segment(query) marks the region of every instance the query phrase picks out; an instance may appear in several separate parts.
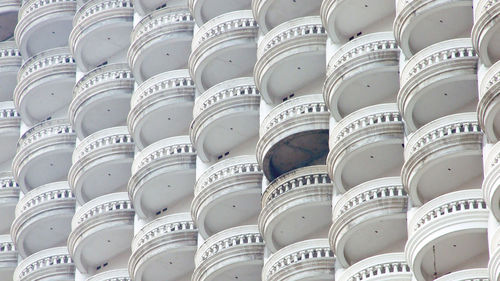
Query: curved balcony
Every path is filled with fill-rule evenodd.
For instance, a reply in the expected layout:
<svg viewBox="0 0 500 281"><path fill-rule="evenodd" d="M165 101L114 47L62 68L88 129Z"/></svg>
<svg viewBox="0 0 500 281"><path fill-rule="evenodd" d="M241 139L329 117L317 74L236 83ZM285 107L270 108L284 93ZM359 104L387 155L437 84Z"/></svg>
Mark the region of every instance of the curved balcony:
<svg viewBox="0 0 500 281"><path fill-rule="evenodd" d="M404 55L408 58L425 48L438 42L444 41L449 39L465 37L470 37L471 31L473 24L473 12L471 0L405 0L396 0L396 16L393 28L396 40Z"/></svg>
<svg viewBox="0 0 500 281"><path fill-rule="evenodd" d="M200 27L194 35L192 42L192 52L189 58L189 68L191 76L194 80L196 86L200 93L224 81L240 77L252 76L252 72L256 61L258 26L250 10L242 10L224 14L216 17L208 21ZM214 0L224 2L224 6L228 5L228 1L220 0Z"/></svg>
<svg viewBox="0 0 500 281"><path fill-rule="evenodd" d="M404 186L413 202L417 206L443 194L462 189L477 188L481 186L483 172L482 157L482 136L475 113L462 113L448 116L438 119L427 124L409 136L404 151L406 161L402 169L401 176Z"/></svg>
<svg viewBox="0 0 500 281"><path fill-rule="evenodd" d="M39 251L53 247L64 246L71 229L71 220L74 214L75 208L75 199L69 187L67 182L57 182L41 186L27 193L20 199L15 211L15 218L11 228L11 235L15 240L18 251L21 256L25 258Z"/></svg>
<svg viewBox="0 0 500 281"><path fill-rule="evenodd" d="M54 280L74 280L75 276L75 268L71 256L69 255L66 247L57 247L40 251L26 258L20 262L14 273L13 280L16 281L24 281L39 280L43 281Z"/></svg>
<svg viewBox="0 0 500 281"><path fill-rule="evenodd" d="M365 107L377 104L396 102L396 97L399 90L399 50L393 36L392 32L381 32L367 35L357 38L345 44L337 51L332 56L327 66L326 80L324 86L323 95L333 117L338 121L355 111Z"/></svg>
<svg viewBox="0 0 500 281"><path fill-rule="evenodd" d="M436 281L491 281L488 277L488 272L486 268L484 269L480 268L482 269L472 269L464 270L447 274L442 277L434 280Z"/></svg>
<svg viewBox="0 0 500 281"><path fill-rule="evenodd" d="M216 17L229 12L243 10L247 10L251 8L251 0L235 0L231 1L219 0L188 0L190 10L196 20L197 26L201 26L208 21Z"/></svg>
<svg viewBox="0 0 500 281"><path fill-rule="evenodd" d="M189 213L179 213L158 218L147 224L136 234L132 243L132 254L129 263L129 272L133 280L150 281L164 280L164 281L187 280L191 275L195 267L194 262L194 257L197 247L197 235L198 233Z"/></svg>
<svg viewBox="0 0 500 281"><path fill-rule="evenodd" d="M15 41L6 41L0 43L0 83L3 85L0 89L0 101L8 101L12 100L12 95L17 84L17 74L22 63L22 59L21 54L18 49ZM1 3L0 6L0 39L2 35L1 27L6 26L2 22L3 19ZM16 0L13 2L17 2Z"/></svg>
<svg viewBox="0 0 500 281"><path fill-rule="evenodd" d="M137 83L141 83L154 76L167 71L186 68L191 50L191 44L193 36L194 21L187 7L177 6L159 9L142 18L140 22L135 26L131 36L132 43L127 54L129 64L134 74Z"/></svg>
<svg viewBox="0 0 500 281"><path fill-rule="evenodd" d="M108 58L120 55L125 55L130 43L130 36L133 26L133 14L134 12L132 0L90 0L80 7L76 13L73 20L73 28L69 37L69 46L81 70L88 71L100 65L107 63Z"/></svg>
<svg viewBox="0 0 500 281"><path fill-rule="evenodd" d="M345 270L337 279L339 281L359 281L363 280L378 281L412 281L412 273L405 259L404 253L388 253L367 258L354 264Z"/></svg>
<svg viewBox="0 0 500 281"><path fill-rule="evenodd" d="M406 217L408 199L399 177L388 177L365 182L349 190L334 203L333 214L333 224L330 230L330 244L340 264L346 268L355 263L375 255L391 252L403 251L407 238Z"/></svg>
<svg viewBox="0 0 500 281"><path fill-rule="evenodd" d="M13 102L9 101L0 102L0 165L5 165L9 167L8 169L10 170L11 162L15 154L17 141L19 140L21 118L19 114L16 110Z"/></svg>
<svg viewBox="0 0 500 281"><path fill-rule="evenodd" d="M188 136L178 136L161 140L152 144L136 154L135 158L132 165L132 175L128 183L128 192L136 210L138 216L145 218L153 216L158 212L192 195L195 182L196 158L196 152L191 143Z"/></svg>
<svg viewBox="0 0 500 281"><path fill-rule="evenodd" d="M484 65L490 66L500 60L500 52L497 47L500 42L500 26L497 22L497 18L500 14L500 2L495 1L479 0L474 8L474 24L471 35L473 44L475 49L479 54L480 58Z"/></svg>
<svg viewBox="0 0 500 281"><path fill-rule="evenodd" d="M25 0L19 10L18 17L19 21L14 32L15 39L21 53L25 59L29 58L41 52L54 48L68 45L68 38L72 28L72 21L75 14L77 4L75 0L54 0L50 1L42 0Z"/></svg>
<svg viewBox="0 0 500 281"><path fill-rule="evenodd" d="M500 279L500 227L497 227L496 231L495 229L490 239L489 247L490 259L488 265L488 269L489 277L491 281L498 280Z"/></svg>
<svg viewBox="0 0 500 281"><path fill-rule="evenodd" d="M373 2L361 0L327 0L322 2L321 11L321 16L323 24L328 31L328 34L334 43L344 43L351 40L355 37L371 32L391 29L391 25L394 19L396 9L394 0L386 0Z"/></svg>
<svg viewBox="0 0 500 281"><path fill-rule="evenodd" d="M432 280L454 271L458 271L475 267L486 267L488 260L487 225L488 217L488 210L486 204L482 198L480 190L463 190L443 195L430 201L418 209L408 221L408 240L405 251L406 258L417 281Z"/></svg>
<svg viewBox="0 0 500 281"><path fill-rule="evenodd" d="M128 270L126 269L118 269L114 270L111 270L96 274L85 280L87 281L131 281L131 279L129 276Z"/></svg>
<svg viewBox="0 0 500 281"><path fill-rule="evenodd" d="M260 211L262 180L262 172L254 156L245 155L226 159L215 164L206 170L198 179L195 185L194 192L194 198L192 202L191 209L192 216L198 227L201 236L207 238L225 229L241 225L255 217L257 217Z"/></svg>
<svg viewBox="0 0 500 281"><path fill-rule="evenodd" d="M488 205L493 215L500 221L500 155L500 142L497 142L488 153L489 154L482 156L486 159L484 162L484 173L485 175L483 183L482 183L483 197Z"/></svg>
<svg viewBox="0 0 500 281"><path fill-rule="evenodd" d="M33 125L44 120L50 119L52 115L58 112L65 114L68 106L71 101L71 93L75 84L76 70L75 61L66 47L49 50L36 55L27 60L20 69L17 77L18 83L13 94L13 98L16 108L21 115L24 122L29 125Z"/></svg>
<svg viewBox="0 0 500 281"><path fill-rule="evenodd" d="M68 174L68 181L79 203L81 204L105 194L122 191L126 191L127 182L131 174L130 169L133 161L134 153L134 143L128 132L127 128L125 126L108 128L97 132L82 140L74 150L72 160L73 165L71 167Z"/></svg>
<svg viewBox="0 0 500 281"><path fill-rule="evenodd" d="M228 229L220 232L208 238L198 249L195 256L195 262L196 268L192 276L192 281L239 279L239 281L255 281L256 277L261 275L264 257L264 243L256 225L248 225Z"/></svg>
<svg viewBox="0 0 500 281"><path fill-rule="evenodd" d="M253 77L245 77L225 81L209 89L196 99L193 111L193 121L191 125L190 135L193 143L197 149L198 155L204 162L215 161L221 158L225 153L258 135L259 121L260 99L259 92L254 83Z"/></svg>
<svg viewBox="0 0 500 281"><path fill-rule="evenodd" d="M55 119L42 122L29 129L20 138L17 144L17 152L13 160L12 167L13 174L22 191L25 193L37 187L52 182L67 180L68 171L71 165L71 155L74 149L76 140L76 134L66 120L62 119Z"/></svg>
<svg viewBox="0 0 500 281"><path fill-rule="evenodd" d="M330 152L327 159L328 171L335 188L342 193L366 181L382 177L395 176L399 175L403 161L403 123L397 108L396 104L381 104L361 109L348 115L339 122L335 126L330 132Z"/></svg>
<svg viewBox="0 0 500 281"><path fill-rule="evenodd" d="M263 99L269 104L278 104L295 91L310 88L312 84L322 85L324 80L325 73L326 39L327 37L326 32L321 23L319 15L295 19L281 24L266 34L259 43L257 53L257 61L255 67L254 74L256 86L260 91ZM307 1L303 5L310 5Z"/></svg>
<svg viewBox="0 0 500 281"><path fill-rule="evenodd" d="M321 0L299 1L277 0L252 0L252 9L255 19L256 19L263 34L268 32L283 23L298 18L319 15L320 13Z"/></svg>
<svg viewBox="0 0 500 281"><path fill-rule="evenodd" d="M326 166L310 166L294 170L277 178L268 185L262 196L262 210L259 217L259 228L266 242L266 246L271 252L275 252L280 249L288 245L307 239L326 237L331 223L331 217L323 215L331 213L332 189L331 181L326 172Z"/></svg>
<svg viewBox="0 0 500 281"><path fill-rule="evenodd" d="M266 177L271 180L285 173L298 168L310 165L324 164L328 149L329 113L321 95L309 95L288 100L273 108L260 125L260 138L256 150L257 159ZM299 151L297 147L301 148Z"/></svg>
<svg viewBox="0 0 500 281"><path fill-rule="evenodd" d="M335 258L329 246L327 239L316 239L303 241L293 244L284 248L272 255L266 262L262 271L262 280L267 281L281 281L293 279L296 280L304 280L327 281L334 280L335 272L334 266L335 262Z"/></svg>
<svg viewBox="0 0 500 281"><path fill-rule="evenodd" d="M185 134L192 120L192 112L195 96L195 90L194 83L190 77L187 69L183 69L162 73L149 79L137 87L132 96L131 103L131 109L127 119L128 128L135 141L137 147L141 149L148 146L157 141L170 137Z"/></svg>
<svg viewBox="0 0 500 281"><path fill-rule="evenodd" d="M127 116L130 109L130 101L134 87L134 79L131 72L128 68L128 64L110 64L95 69L84 75L76 84L73 90L73 99L69 107L69 119L79 138L82 139L96 132L106 128L125 125Z"/></svg>
<svg viewBox="0 0 500 281"><path fill-rule="evenodd" d="M18 263L18 254L14 242L13 243L9 234L0 235L0 276L1 280L11 280L15 269Z"/></svg>
<svg viewBox="0 0 500 281"><path fill-rule="evenodd" d="M4 0L0 5L0 41L8 40L14 35L14 31L18 21L18 14L21 4L21 0Z"/></svg>
<svg viewBox="0 0 500 281"><path fill-rule="evenodd" d="M127 193L123 192L118 192L101 196L88 202L76 211L72 221L72 231L69 236L67 244L69 251L75 262L76 266L81 273L95 272L96 267L121 254L130 252L130 246L133 236L134 210Z"/></svg>
<svg viewBox="0 0 500 281"><path fill-rule="evenodd" d="M426 48L410 58L404 66L401 73L401 87L397 98L400 111L403 115L407 129L412 132L435 119L456 113L476 111L478 93L477 86L477 66L478 58L470 42L470 38L461 38L452 40L441 42Z"/></svg>
<svg viewBox="0 0 500 281"><path fill-rule="evenodd" d="M479 101L477 109L479 122L489 142L496 143L500 138L500 123L495 120L500 119L500 78L500 62L497 62L487 70L487 71L479 85Z"/></svg>
<svg viewBox="0 0 500 281"><path fill-rule="evenodd" d="M0 202L2 202L0 205L0 233L9 233L11 225L15 217L15 209L18 202L19 194L19 187L10 172L0 172Z"/></svg>

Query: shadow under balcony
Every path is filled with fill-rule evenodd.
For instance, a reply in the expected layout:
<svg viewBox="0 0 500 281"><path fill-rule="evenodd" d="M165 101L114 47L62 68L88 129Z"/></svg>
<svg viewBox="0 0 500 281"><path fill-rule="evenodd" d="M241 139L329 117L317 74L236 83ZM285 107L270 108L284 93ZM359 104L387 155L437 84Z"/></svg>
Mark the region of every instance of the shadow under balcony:
<svg viewBox="0 0 500 281"><path fill-rule="evenodd" d="M0 43L0 82L2 86L0 89L0 101L11 101L13 94L15 88L17 84L17 74L22 64L22 59L21 54L18 49L15 40L5 41ZM0 20L4 19L1 13L2 8L0 3ZM5 25L0 22L0 35L1 37L1 27Z"/></svg>

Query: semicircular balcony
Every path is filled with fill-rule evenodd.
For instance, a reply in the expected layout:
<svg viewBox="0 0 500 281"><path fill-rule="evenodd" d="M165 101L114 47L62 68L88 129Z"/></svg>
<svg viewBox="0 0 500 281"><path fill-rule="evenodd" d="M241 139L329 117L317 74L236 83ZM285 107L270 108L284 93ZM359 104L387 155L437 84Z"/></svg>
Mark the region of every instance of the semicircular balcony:
<svg viewBox="0 0 500 281"><path fill-rule="evenodd" d="M20 69L17 77L18 83L14 91L13 98L16 107L24 122L29 125L33 125L44 120L50 119L54 114L65 115L72 97L71 94L75 84L76 74L76 65L74 60L67 47L62 47L42 52L30 58L24 63Z"/></svg>
<svg viewBox="0 0 500 281"><path fill-rule="evenodd" d="M261 31L264 34L268 32L283 23L298 18L319 15L320 13L321 0L300 1L278 0L252 0L252 9L254 16L258 23Z"/></svg>
<svg viewBox="0 0 500 281"><path fill-rule="evenodd" d="M257 159L267 179L272 180L281 175L294 169L310 165L324 164L328 149L329 113L324 102L322 95L313 95L303 96L291 99L273 108L270 113L266 116L260 126L260 138L257 144L256 151ZM302 147L298 151L296 147Z"/></svg>
<svg viewBox="0 0 500 281"><path fill-rule="evenodd" d="M194 103L195 91L194 83L190 77L187 69L166 72L155 76L149 79L137 87L132 97L131 104L131 109L127 121L129 129L138 147L142 149L160 140L171 137L187 133L187 129L192 120L192 108Z"/></svg>
<svg viewBox="0 0 500 281"><path fill-rule="evenodd" d="M13 101L7 101L3 102L0 102L0 166L6 167L7 170L10 170L12 160L15 154L16 150L16 145L19 138L21 118L14 105Z"/></svg>
<svg viewBox="0 0 500 281"><path fill-rule="evenodd" d="M188 136L178 136L161 140L152 144L136 154L135 158L132 165L132 175L128 183L128 192L136 210L138 216L144 218L151 217L176 203L188 198L192 195L195 182L196 162L196 152L190 141Z"/></svg>
<svg viewBox="0 0 500 281"><path fill-rule="evenodd" d="M164 216L154 220L147 224L136 234L132 243L132 254L129 261L129 270L133 280L150 281L164 280L165 281L188 280L192 273L195 267L194 260L195 253L197 249L197 238L198 232L193 222L189 213L179 213L177 214Z"/></svg>
<svg viewBox="0 0 500 281"><path fill-rule="evenodd" d="M406 258L416 279L420 281L430 281L454 271L458 271L478 267L486 267L488 262L488 243L487 239L488 211L487 206L482 197L481 190L464 190L448 193L429 201L417 210L408 220L408 239L405 250Z"/></svg>
<svg viewBox="0 0 500 281"><path fill-rule="evenodd" d="M21 0L5 0L0 3L0 41L9 40L14 35L14 31L16 26L18 22L18 13L20 9L21 4Z"/></svg>
<svg viewBox="0 0 500 281"><path fill-rule="evenodd" d="M194 80L197 88L200 93L224 81L240 77L245 77L252 76L253 70L256 60L258 26L253 17L251 10L241 10L220 15L208 21L204 24L195 32L192 42L192 52L189 58L189 68L191 76ZM229 2L220 0L224 6Z"/></svg>
<svg viewBox="0 0 500 281"><path fill-rule="evenodd" d="M12 280L13 274L15 270L18 263L18 253L14 243L11 239L10 234L0 235L0 276L1 280Z"/></svg>
<svg viewBox="0 0 500 281"><path fill-rule="evenodd" d="M130 169L132 165L134 154L134 143L128 132L127 127L122 126L104 129L92 134L81 141L76 147L73 153L72 160L73 165L71 167L68 174L68 181L79 203L81 204L105 194L126 191L127 182L131 174Z"/></svg>
<svg viewBox="0 0 500 281"><path fill-rule="evenodd" d="M132 30L134 9L132 0L90 0L80 7L76 13L73 20L73 28L69 37L69 46L76 60L79 67L82 71L89 71L100 65L107 64L110 57L124 56L130 44L130 37L129 35Z"/></svg>
<svg viewBox="0 0 500 281"><path fill-rule="evenodd" d="M379 255L367 258L354 264L345 270L336 280L341 281L360 281L364 280L377 281L386 281L390 280L399 281L412 281L412 273L405 259L404 253L398 253L391 253Z"/></svg>
<svg viewBox="0 0 500 281"><path fill-rule="evenodd" d="M130 101L134 87L134 79L131 72L128 68L127 64L122 63L118 64L110 64L95 69L85 74L76 84L73 90L73 98L69 108L69 119L79 138L82 139L96 132L106 128L125 125L127 116L130 110Z"/></svg>
<svg viewBox="0 0 500 281"><path fill-rule="evenodd" d="M484 180L482 183L483 197L485 200L493 215L500 221L500 155L500 142L497 142L491 149L488 154L483 156L485 158L484 165L484 173L485 175Z"/></svg>
<svg viewBox="0 0 500 281"><path fill-rule="evenodd" d="M86 281L129 281L132 279L129 277L129 273L127 269L114 269L116 270L111 270L105 271L101 273L96 274L86 279Z"/></svg>
<svg viewBox="0 0 500 281"><path fill-rule="evenodd" d="M77 4L77 0L54 0L50 1L42 0L25 0L19 10L18 17L19 20L14 32L15 39L21 53L25 59L29 58L37 54L52 48L67 46L69 35L72 29L72 23L75 13Z"/></svg>
<svg viewBox="0 0 500 281"><path fill-rule="evenodd" d="M323 24L328 31L328 34L334 43L344 43L351 40L356 37L375 31L388 30L392 30L392 25L395 15L395 1L391 0L376 1L356 0L326 0L322 2L321 11L321 16Z"/></svg>
<svg viewBox="0 0 500 281"><path fill-rule="evenodd" d="M489 248L490 258L488 265L488 272L490 280L486 280L489 281L500 280L500 227L497 227L493 232L490 238L489 244Z"/></svg>
<svg viewBox="0 0 500 281"><path fill-rule="evenodd" d="M19 254L24 258L44 249L66 245L66 241L71 230L71 220L75 211L75 198L71 191L67 182L56 182L41 186L27 193L20 199L15 211L15 218L11 228L11 235L15 241Z"/></svg>
<svg viewBox="0 0 500 281"><path fill-rule="evenodd" d="M288 246L271 255L265 262L262 272L262 281L279 281L290 280L289 278L296 280L304 280L327 281L334 280L335 274L335 258L333 253L330 249L327 239L315 239L302 241Z"/></svg>
<svg viewBox="0 0 500 281"><path fill-rule="evenodd" d="M489 142L494 143L500 140L500 123L496 120L500 119L500 78L500 61L489 67L479 85L479 100L477 108L479 122Z"/></svg>
<svg viewBox="0 0 500 281"><path fill-rule="evenodd" d="M22 59L21 54L18 49L15 41L5 41L0 43L0 83L3 85L0 88L0 101L8 101L12 100L12 95L17 84L17 74L22 64ZM3 20L3 15L1 15L2 8L0 3L0 39L1 37L1 27L4 26L1 21ZM19 0L14 0L15 3Z"/></svg>
<svg viewBox="0 0 500 281"><path fill-rule="evenodd" d="M258 136L259 122L260 98L259 91L256 87L252 77L245 77L225 81L212 87L199 96L195 101L193 112L193 120L190 132L191 139L198 152L198 156L205 162L215 161L225 155L225 153L247 141Z"/></svg>
<svg viewBox="0 0 500 281"><path fill-rule="evenodd" d="M392 252L402 252L407 239L406 216L408 199L402 185L400 177L386 177L365 182L349 190L333 202L333 224L329 232L330 243L339 263L346 268L353 264L372 256Z"/></svg>
<svg viewBox="0 0 500 281"><path fill-rule="evenodd" d="M25 193L37 187L52 182L67 180L68 171L71 165L71 156L75 147L76 135L74 131L67 120L61 119L54 119L39 123L22 134L17 144L17 152L13 160L12 167L13 174L22 191Z"/></svg>
<svg viewBox="0 0 500 281"><path fill-rule="evenodd" d="M113 269L115 270L110 270L100 273L93 275L85 280L86 281L129 281L133 280L129 277L129 273L127 269Z"/></svg>
<svg viewBox="0 0 500 281"><path fill-rule="evenodd" d="M203 172L196 182L194 190L194 198L191 205L191 210L192 216L198 227L201 236L207 238L225 229L237 226L249 221L257 217L260 211L262 180L262 171L253 155L243 155L222 160L213 165ZM219 219L224 216L223 220ZM258 223L255 219L254 223Z"/></svg>
<svg viewBox="0 0 500 281"><path fill-rule="evenodd" d="M368 180L399 175L404 161L403 156L403 123L396 104L380 104L361 109L350 114L337 123L330 132L330 152L327 159L327 164L330 177L336 190L342 193Z"/></svg>
<svg viewBox="0 0 500 281"><path fill-rule="evenodd" d="M74 280L75 276L75 267L72 259L68 252L67 248L65 247L58 247L46 249L38 252L26 258L20 262L15 271L13 277L13 281L31 281L38 280L42 281L57 280Z"/></svg>
<svg viewBox="0 0 500 281"><path fill-rule="evenodd" d="M497 47L500 43L500 26L497 22L497 18L500 14L500 2L496 1L481 0L477 2L474 8L474 24L471 35L473 44L475 49L479 54L482 63L487 66L490 66L500 60L500 52Z"/></svg>
<svg viewBox="0 0 500 281"><path fill-rule="evenodd" d="M405 163L402 169L401 176L404 185L413 203L417 206L443 194L462 189L480 188L483 179L482 146L483 134L480 130L475 112L446 116L428 123L415 132L409 135L404 150Z"/></svg>
<svg viewBox="0 0 500 281"><path fill-rule="evenodd" d="M198 26L201 26L208 21L216 17L229 12L243 10L249 10L251 7L251 0L235 0L231 1L219 0L188 0L189 7L191 12L195 19Z"/></svg>
<svg viewBox="0 0 500 281"><path fill-rule="evenodd" d="M277 178L268 185L262 196L262 210L258 220L259 224L259 228L266 242L266 246L271 252L275 252L286 246L306 239L321 238L327 237L328 231L331 224L331 217L323 214L331 214L332 206L332 184L324 165L308 166L291 171Z"/></svg>
<svg viewBox="0 0 500 281"><path fill-rule="evenodd" d="M3 202L0 205L0 233L9 233L11 225L14 220L15 216L15 209L18 202L20 191L18 184L15 181L11 173L9 172L0 172L0 202Z"/></svg>
<svg viewBox="0 0 500 281"><path fill-rule="evenodd" d="M360 109L371 105L396 102L397 94L399 90L399 50L393 36L392 32L380 32L363 36L355 39L345 44L333 54L327 66L326 79L324 86L323 95L327 105L334 119L338 121L351 113Z"/></svg>
<svg viewBox="0 0 500 281"><path fill-rule="evenodd" d="M265 244L256 225L247 225L228 229L220 232L208 238L198 249L195 255L195 262L196 268L192 276L192 281L226 280L255 281L257 276L261 275L263 265Z"/></svg>
<svg viewBox="0 0 500 281"><path fill-rule="evenodd" d="M127 119L128 128L135 141L136 145L140 150L159 140L174 136L186 134L193 117L192 110L195 97L195 87L187 69L171 71L156 75L138 86L133 93L131 100L131 109Z"/></svg>
<svg viewBox="0 0 500 281"><path fill-rule="evenodd" d="M127 55L129 64L131 68L137 83L141 83L154 76L167 71L186 68L191 50L191 44L193 37L194 21L187 7L179 6L168 7L157 10L147 15L135 26L131 36L131 44Z"/></svg>
<svg viewBox="0 0 500 281"><path fill-rule="evenodd" d="M403 116L407 129L412 132L431 121L441 117L457 113L475 111L478 99L477 74L477 68L478 58L472 46L469 38L460 38L437 43L422 50L409 59L402 69L401 74L401 88L397 97L399 109Z"/></svg>
<svg viewBox="0 0 500 281"><path fill-rule="evenodd" d="M470 37L471 31L473 24L473 17L472 0L410 0L396 0L396 16L393 27L395 37L398 44L405 56L409 58L427 47L439 42L455 38Z"/></svg>
<svg viewBox="0 0 500 281"><path fill-rule="evenodd" d="M121 256L131 252L131 243L133 236L134 214L134 209L126 191L103 195L86 203L76 211L71 223L72 230L67 241L68 249L73 259L78 270L82 273L90 273L95 272L97 267L116 257Z"/></svg>
<svg viewBox="0 0 500 281"><path fill-rule="evenodd" d="M279 104L295 92L303 91L310 92L312 85L322 85L325 78L325 73L326 65L325 61L326 51L326 32L321 23L320 16L308 16L310 17L297 18L281 24L266 34L258 44L257 59L254 72L255 82L260 92L263 99L269 104ZM321 92L318 90L312 90L314 94L314 91ZM303 5L309 5L307 2Z"/></svg>
<svg viewBox="0 0 500 281"><path fill-rule="evenodd" d="M439 278L435 279L435 281L491 281L488 277L488 270L485 268L478 268L476 269L469 269L450 273L443 276Z"/></svg>

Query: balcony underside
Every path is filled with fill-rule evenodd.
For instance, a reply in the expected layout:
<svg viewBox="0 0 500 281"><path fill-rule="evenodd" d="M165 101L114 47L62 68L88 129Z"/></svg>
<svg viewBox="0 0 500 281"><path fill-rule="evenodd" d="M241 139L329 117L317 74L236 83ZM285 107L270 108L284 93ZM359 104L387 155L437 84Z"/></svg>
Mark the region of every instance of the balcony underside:
<svg viewBox="0 0 500 281"><path fill-rule="evenodd" d="M194 3L193 8L191 11L196 20L197 24L200 26L204 23L213 18L220 15L233 11L243 10L247 10L251 8L251 0L234 0L230 1L222 0L190 0L190 2Z"/></svg>

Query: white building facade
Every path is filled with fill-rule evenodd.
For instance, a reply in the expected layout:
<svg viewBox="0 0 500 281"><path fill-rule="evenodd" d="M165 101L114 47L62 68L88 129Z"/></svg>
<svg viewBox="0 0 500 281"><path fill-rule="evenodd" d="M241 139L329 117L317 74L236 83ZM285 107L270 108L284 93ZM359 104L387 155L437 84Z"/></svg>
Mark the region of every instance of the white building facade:
<svg viewBox="0 0 500 281"><path fill-rule="evenodd" d="M500 1L492 0L0 0L0 281L335 281L500 281Z"/></svg>

